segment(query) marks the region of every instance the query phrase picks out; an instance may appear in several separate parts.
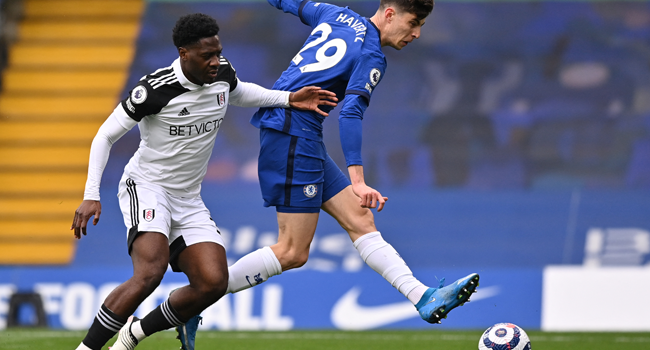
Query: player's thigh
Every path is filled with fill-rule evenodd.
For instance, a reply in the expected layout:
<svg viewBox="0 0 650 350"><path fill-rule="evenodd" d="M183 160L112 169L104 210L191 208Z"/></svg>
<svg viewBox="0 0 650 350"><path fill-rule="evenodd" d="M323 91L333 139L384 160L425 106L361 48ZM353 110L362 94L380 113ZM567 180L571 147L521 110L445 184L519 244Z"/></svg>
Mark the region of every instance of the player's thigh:
<svg viewBox="0 0 650 350"><path fill-rule="evenodd" d="M203 265L217 269L228 268L225 259L225 242L216 224L201 198L198 196L194 198L171 197L172 211L171 229L169 237L170 245L169 262L174 272L188 272L188 263L184 267L180 265L182 256L186 260L193 260ZM192 251L197 252L210 251L215 254L209 253L194 257L190 256Z"/></svg>
<svg viewBox="0 0 650 350"><path fill-rule="evenodd" d="M322 209L334 218L349 234L352 241L367 233L377 231L376 227L374 223L374 216L371 210L360 206L360 199L354 193L351 186L348 186L328 200L323 204Z"/></svg>
<svg viewBox="0 0 650 350"><path fill-rule="evenodd" d="M225 249L222 245L212 242L200 242L188 246L179 253L175 263L178 269L185 273L191 285L208 290L216 289L220 289L224 292L227 287L228 275L228 268Z"/></svg>
<svg viewBox="0 0 650 350"><path fill-rule="evenodd" d="M152 283L157 283L163 276L167 269L169 253L168 238L159 232L141 232L136 239L132 243L130 252L134 270L134 276L137 277L152 279Z"/></svg>
<svg viewBox="0 0 650 350"><path fill-rule="evenodd" d="M134 242L138 239L141 234L145 232L156 232L161 234L167 240L169 240L171 217L169 198L163 189L156 185L140 183L138 181L128 178L124 178L120 181L118 195L119 203L123 216L124 223L127 228L127 243L129 254L131 254Z"/></svg>
<svg viewBox="0 0 650 350"><path fill-rule="evenodd" d="M281 246L286 252L292 252L295 254L304 254L309 252L310 245L313 239L318 221L319 213L291 213L277 212L278 225L279 231L277 245Z"/></svg>

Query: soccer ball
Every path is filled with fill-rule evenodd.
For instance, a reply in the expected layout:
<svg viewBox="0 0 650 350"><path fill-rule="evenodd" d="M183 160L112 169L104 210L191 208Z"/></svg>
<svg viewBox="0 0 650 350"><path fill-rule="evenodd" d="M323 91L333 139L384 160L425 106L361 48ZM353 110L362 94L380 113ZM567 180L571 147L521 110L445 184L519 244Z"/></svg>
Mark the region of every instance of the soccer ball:
<svg viewBox="0 0 650 350"><path fill-rule="evenodd" d="M498 323L487 329L482 335L477 346L479 350L530 350L531 348L530 339L523 329L514 324L508 323Z"/></svg>

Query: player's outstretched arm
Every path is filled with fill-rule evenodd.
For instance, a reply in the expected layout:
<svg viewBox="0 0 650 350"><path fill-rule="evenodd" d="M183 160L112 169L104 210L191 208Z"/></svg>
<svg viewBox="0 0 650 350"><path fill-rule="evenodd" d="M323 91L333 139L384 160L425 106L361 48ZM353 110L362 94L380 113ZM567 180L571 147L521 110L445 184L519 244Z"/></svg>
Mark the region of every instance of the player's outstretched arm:
<svg viewBox="0 0 650 350"><path fill-rule="evenodd" d="M231 92L229 103L241 107L291 107L299 109L315 111L327 117L327 114L319 109L319 105L336 106L338 101L335 93L313 86L305 87L295 92L276 90L270 90L253 83L238 81L236 88Z"/></svg>
<svg viewBox="0 0 650 350"><path fill-rule="evenodd" d="M101 205L100 201L90 200L83 200L81 204L77 209L74 216L71 228L74 230L74 234L76 239L81 239L81 234L86 235L87 233L87 225L90 218L94 216L93 225L97 225L100 219L101 209Z"/></svg>
<svg viewBox="0 0 650 350"><path fill-rule="evenodd" d="M102 174L107 163L112 145L138 123L126 115L126 111L119 104L114 111L100 127L92 142L90 152L88 172L88 176L84 193L84 200L75 212L71 228L74 232L75 238L80 239L82 234L86 236L87 224L91 217L94 216L93 224L96 225L99 221L101 212L100 195L99 190Z"/></svg>
<svg viewBox="0 0 650 350"><path fill-rule="evenodd" d="M320 87L312 86L304 87L297 91L290 94L289 99L290 106L293 108L314 111L324 116L328 116L328 113L320 110L319 106L324 105L333 107L337 105L338 100L335 93L330 91L321 89Z"/></svg>
<svg viewBox="0 0 650 350"><path fill-rule="evenodd" d="M352 185L352 190L360 199L360 206L364 208L377 208L378 212L382 210L388 198L382 196L380 192L366 185L365 183L362 165L350 165L348 169Z"/></svg>

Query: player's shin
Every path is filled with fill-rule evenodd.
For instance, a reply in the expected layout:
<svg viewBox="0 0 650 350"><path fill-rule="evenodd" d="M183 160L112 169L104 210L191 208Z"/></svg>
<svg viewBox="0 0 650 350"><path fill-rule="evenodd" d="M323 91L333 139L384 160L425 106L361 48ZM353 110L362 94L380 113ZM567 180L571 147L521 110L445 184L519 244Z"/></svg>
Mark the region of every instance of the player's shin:
<svg viewBox="0 0 650 350"><path fill-rule="evenodd" d="M100 349L119 331L122 326L126 323L127 319L119 316L102 304L86 336L77 349L79 350L96 349Z"/></svg>
<svg viewBox="0 0 650 350"><path fill-rule="evenodd" d="M405 262L393 247L384 240L379 232L372 232L362 236L354 242L354 246L358 251L365 262L374 270L380 274L394 287L411 301L415 305L421 298L428 287L427 287L414 277L412 272Z"/></svg>
<svg viewBox="0 0 650 350"><path fill-rule="evenodd" d="M180 315L172 306L169 299L166 300L155 309L153 310L142 319L140 323L142 331L142 335L147 336L157 332L175 327L181 325L187 320L182 318ZM140 338L140 333L136 335Z"/></svg>
<svg viewBox="0 0 650 350"><path fill-rule="evenodd" d="M235 293L262 283L270 277L281 274L282 270L280 263L270 247L264 247L248 254L241 258L231 266L229 268L229 279L228 288L226 293Z"/></svg>

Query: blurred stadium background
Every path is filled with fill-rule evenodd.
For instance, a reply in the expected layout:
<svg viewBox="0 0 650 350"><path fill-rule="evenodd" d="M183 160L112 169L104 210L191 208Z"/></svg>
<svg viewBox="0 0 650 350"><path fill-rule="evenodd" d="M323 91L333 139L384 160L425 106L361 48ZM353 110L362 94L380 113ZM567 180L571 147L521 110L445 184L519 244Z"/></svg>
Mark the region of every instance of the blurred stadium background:
<svg viewBox="0 0 650 350"><path fill-rule="evenodd" d="M483 329L496 322L513 322L527 329L566 331L650 331L650 298L642 297L650 287L650 3L643 1L438 1L417 42L400 53L387 48L388 71L364 119L364 163L368 182L390 198L385 210L375 216L379 228L424 282L435 286L443 276L452 281L473 271L482 274L481 287L471 303L452 314L441 327ZM141 76L170 64L177 54L171 40L171 29L180 15L196 12L211 14L220 24L225 56L233 62L240 79L271 87L311 31L296 18L271 8L265 1L2 0L2 73L0 100L0 327L39 325L67 329L86 330L107 293L132 274L125 243L125 229L116 199L117 181L140 139L136 128L115 144L102 182L102 221L78 242L69 229L74 211L82 199L90 143L98 127ZM258 288L223 299L204 313L203 329L242 330L426 328L411 305L362 262L340 226L323 215L307 266L274 278ZM202 195L227 240L230 261L274 242L277 232L274 210L263 208L256 177L258 131L247 122L255 110L232 107L217 139ZM140 316L154 308L185 277L170 272L158 290L138 310ZM325 122L326 143L333 158L343 166L336 120ZM379 1L330 1L371 17Z"/></svg>

